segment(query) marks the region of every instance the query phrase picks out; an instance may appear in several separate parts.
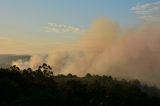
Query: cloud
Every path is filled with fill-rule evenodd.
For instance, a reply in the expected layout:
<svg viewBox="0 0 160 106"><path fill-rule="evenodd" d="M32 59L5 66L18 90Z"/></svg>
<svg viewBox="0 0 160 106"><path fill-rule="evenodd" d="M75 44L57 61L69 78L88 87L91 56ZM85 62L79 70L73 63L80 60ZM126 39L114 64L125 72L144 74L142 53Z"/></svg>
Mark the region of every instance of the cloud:
<svg viewBox="0 0 160 106"><path fill-rule="evenodd" d="M156 2L142 4L138 4L130 9L133 11L136 15L138 15L139 18L145 21L160 22L160 1Z"/></svg>
<svg viewBox="0 0 160 106"><path fill-rule="evenodd" d="M63 33L78 33L82 31L82 29L81 28L70 25L61 24L53 23L48 23L48 24L45 28L45 32L50 32Z"/></svg>

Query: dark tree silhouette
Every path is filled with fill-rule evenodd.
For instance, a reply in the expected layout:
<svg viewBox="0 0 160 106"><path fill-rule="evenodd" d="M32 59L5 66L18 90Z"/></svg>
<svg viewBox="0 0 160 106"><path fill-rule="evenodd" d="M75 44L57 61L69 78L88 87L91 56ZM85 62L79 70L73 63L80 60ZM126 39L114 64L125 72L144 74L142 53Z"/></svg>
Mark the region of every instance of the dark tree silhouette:
<svg viewBox="0 0 160 106"><path fill-rule="evenodd" d="M36 71L41 72L47 77L54 75L53 74L51 66L46 64L47 63L43 63L43 65L38 67L38 70Z"/></svg>
<svg viewBox="0 0 160 106"><path fill-rule="evenodd" d="M0 106L160 106L160 90L156 87L149 86L145 84L141 84L140 80L133 80L129 81L124 79L118 80L109 76L105 75L101 76L97 75L92 75L89 73L84 77L78 77L75 75L70 74L66 75L53 75L52 68L48 65L44 63L41 67L40 65L36 71L30 68L21 70L16 66L12 66L8 69L1 68L0 71Z"/></svg>
<svg viewBox="0 0 160 106"><path fill-rule="evenodd" d="M10 67L10 70L13 71L20 71L20 68L15 65L14 65Z"/></svg>

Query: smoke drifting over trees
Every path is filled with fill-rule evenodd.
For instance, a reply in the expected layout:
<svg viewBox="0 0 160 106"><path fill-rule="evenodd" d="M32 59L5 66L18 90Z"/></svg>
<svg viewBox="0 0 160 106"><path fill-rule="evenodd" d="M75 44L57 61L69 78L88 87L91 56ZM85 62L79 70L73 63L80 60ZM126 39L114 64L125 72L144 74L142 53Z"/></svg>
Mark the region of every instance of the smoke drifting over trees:
<svg viewBox="0 0 160 106"><path fill-rule="evenodd" d="M22 68L30 67L34 69L41 64L45 62L53 67L55 73L58 74L60 73L65 74L71 73L81 76L85 75L87 73L98 74L103 75L101 74L106 74L111 75L117 77L125 78L138 79L148 83L155 84L160 86L160 76L159 78L160 72L160 29L159 31L160 26L156 24L143 24L137 28L129 29L124 30L116 23L106 19L102 19L95 22L86 32L73 48L70 48L70 44L64 46L63 48L59 47L48 53L47 57L41 56L34 56L28 61L24 62L20 60L16 61L12 63Z"/></svg>

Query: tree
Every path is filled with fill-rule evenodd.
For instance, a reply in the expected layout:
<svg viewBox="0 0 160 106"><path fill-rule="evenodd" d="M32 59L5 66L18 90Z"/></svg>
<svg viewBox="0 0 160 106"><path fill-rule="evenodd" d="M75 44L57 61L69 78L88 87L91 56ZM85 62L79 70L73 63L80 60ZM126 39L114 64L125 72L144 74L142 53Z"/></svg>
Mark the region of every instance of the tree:
<svg viewBox="0 0 160 106"><path fill-rule="evenodd" d="M48 76L53 76L52 66L51 68L51 66L46 64L47 63L43 63L42 66L39 66L37 71L40 72L41 72L45 75L43 76L50 77Z"/></svg>
<svg viewBox="0 0 160 106"><path fill-rule="evenodd" d="M89 73L87 73L85 77L89 78L93 76Z"/></svg>
<svg viewBox="0 0 160 106"><path fill-rule="evenodd" d="M10 67L10 70L13 71L20 71L20 68L15 65L14 65Z"/></svg>

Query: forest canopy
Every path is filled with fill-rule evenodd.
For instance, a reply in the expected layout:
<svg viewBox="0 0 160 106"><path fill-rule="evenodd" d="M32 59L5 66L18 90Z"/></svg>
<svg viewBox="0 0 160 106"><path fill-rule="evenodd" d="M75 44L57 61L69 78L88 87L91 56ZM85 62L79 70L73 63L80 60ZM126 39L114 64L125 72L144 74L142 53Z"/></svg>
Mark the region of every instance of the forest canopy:
<svg viewBox="0 0 160 106"><path fill-rule="evenodd" d="M105 75L101 76L97 75L93 75L89 73L83 77L79 77L76 75L72 75L71 73L67 75L54 75L54 72L50 66L46 64L41 65L43 66L39 66L37 70L34 70L30 68L22 70L15 65L8 68L1 68L0 71L0 106L31 106L35 105L44 106L54 106L52 105L61 106L136 106L140 105L151 106L160 106L160 91L158 88L144 84L143 84L138 80L133 80L117 79L110 76Z"/></svg>

